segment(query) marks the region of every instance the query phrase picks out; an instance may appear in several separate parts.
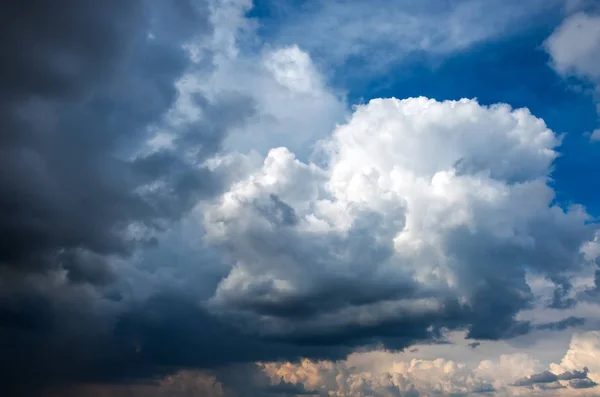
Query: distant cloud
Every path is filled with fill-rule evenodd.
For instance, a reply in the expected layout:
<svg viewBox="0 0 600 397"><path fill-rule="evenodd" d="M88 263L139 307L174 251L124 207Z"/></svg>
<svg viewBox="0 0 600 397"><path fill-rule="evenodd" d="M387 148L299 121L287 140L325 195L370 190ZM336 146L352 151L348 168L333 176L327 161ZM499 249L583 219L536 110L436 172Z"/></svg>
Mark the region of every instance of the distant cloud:
<svg viewBox="0 0 600 397"><path fill-rule="evenodd" d="M587 389L596 387L598 384L590 379L588 378L586 379L576 379L572 380L569 382L569 386L575 389Z"/></svg>
<svg viewBox="0 0 600 397"><path fill-rule="evenodd" d="M478 44L516 33L520 30L535 23L536 18L561 7L563 0L531 0L526 3L512 0L499 2L492 0L463 0L441 3L434 0L415 2L402 0L392 2L379 0L371 1L361 0L350 2L335 0L325 2L309 1L296 8L293 3L267 2L266 7L272 8L278 16L278 20L268 20L262 28L267 32L265 40L279 44L297 44L319 59L324 59L326 65L338 67L345 63L353 65L346 73L350 73L356 69L373 73L383 73L396 63L417 56L444 56L469 49Z"/></svg>
<svg viewBox="0 0 600 397"><path fill-rule="evenodd" d="M523 387L529 393L542 396L579 396L582 389L592 389L598 386L594 380L600 373L585 367L579 370L565 370L562 366L570 360L585 359L586 354L598 354L600 350L596 349L586 352L576 350L580 344L595 343L597 336L595 332L574 336L569 351L565 354L562 365L552 364L550 370L535 372L541 365L533 358L523 354L501 355L497 361L485 360L472 365L468 365L440 358L435 360L413 359L407 362L399 358L391 360L389 365L385 365L375 356L370 359L368 355L355 354L351 361L325 362L314 362L305 360L298 364L286 363L274 363L264 364L264 370L273 382L277 383L280 378L290 381L299 382L318 391L323 395L356 397L366 395L381 397L404 395L433 395L448 396L487 393L492 396L523 396ZM360 367L351 366L351 362L358 362ZM529 374L522 378L522 373Z"/></svg>
<svg viewBox="0 0 600 397"><path fill-rule="evenodd" d="M545 389L555 389L566 388L566 386L558 381L568 381L567 385L574 389L584 389L596 387L598 383L596 383L588 377L589 368L585 368L581 371L575 370L571 372L568 371L560 374L555 374L551 372L547 371L540 373L531 375L520 379L515 382L513 386L528 387L539 386Z"/></svg>
<svg viewBox="0 0 600 397"><path fill-rule="evenodd" d="M555 30L545 42L544 45L551 58L551 64L559 74L567 78L574 77L592 85L591 93L597 103L598 115L600 112L600 10L593 11L581 11L569 16ZM590 136L590 140L595 141L600 139L600 130L594 130Z"/></svg>
<svg viewBox="0 0 600 397"><path fill-rule="evenodd" d="M572 75L596 81L600 78L600 70L597 68L600 63L600 15L583 12L579 12L568 17L552 34L545 42L545 46L552 58L552 63L557 72L565 76Z"/></svg>
<svg viewBox="0 0 600 397"><path fill-rule="evenodd" d="M532 386L536 384L545 383L552 383L558 381L558 376L548 371L543 372L538 374L534 374L524 378L517 380L514 385L517 386Z"/></svg>
<svg viewBox="0 0 600 397"><path fill-rule="evenodd" d="M537 325L536 328L540 330L551 330L556 331L563 330L570 327L574 327L581 326L585 324L585 319L577 317L570 317L565 319L554 322L542 324Z"/></svg>

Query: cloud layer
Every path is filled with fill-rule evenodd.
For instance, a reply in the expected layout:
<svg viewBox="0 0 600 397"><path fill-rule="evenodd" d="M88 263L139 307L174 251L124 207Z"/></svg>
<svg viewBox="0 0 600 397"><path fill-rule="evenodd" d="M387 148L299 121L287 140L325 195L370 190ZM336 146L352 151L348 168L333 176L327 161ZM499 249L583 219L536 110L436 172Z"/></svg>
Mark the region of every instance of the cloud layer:
<svg viewBox="0 0 600 397"><path fill-rule="evenodd" d="M322 395L351 397L364 396L390 397L395 396L424 396L449 395L458 396L484 393L505 396L546 395L573 396L597 396L598 386L594 380L599 376L596 359L599 337L598 332L575 334L560 364L551 364L549 370L537 372L543 367L539 361L525 354L503 354L493 360L487 360L471 365L440 358L433 360L413 359L407 362L399 355L388 353L360 353L338 362L317 362L306 360L298 364L286 363L269 363L263 365L264 371L270 376L272 383L282 379L289 382L299 383L316 390ZM593 366L588 369L582 364L590 362Z"/></svg>

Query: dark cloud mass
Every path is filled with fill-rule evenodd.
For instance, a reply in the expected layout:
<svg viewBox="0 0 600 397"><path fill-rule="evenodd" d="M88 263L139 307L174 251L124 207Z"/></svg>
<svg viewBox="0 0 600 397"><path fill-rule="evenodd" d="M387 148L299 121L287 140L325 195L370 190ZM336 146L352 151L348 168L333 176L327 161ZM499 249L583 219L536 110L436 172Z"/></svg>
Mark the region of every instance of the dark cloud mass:
<svg viewBox="0 0 600 397"><path fill-rule="evenodd" d="M193 65L182 43L210 35L212 30L205 1L128 1L63 0L55 2L7 1L1 6L2 91L0 95L0 160L3 172L0 176L0 330L0 364L2 395L15 396L42 395L74 384L136 382L163 376L185 367L212 367L240 361L291 359L303 357L341 357L350 350L347 346L313 347L256 339L210 315L197 304L201 286L191 286L189 294L159 284L151 299L134 300L125 273L118 265L143 246L151 250L158 242L155 236L192 207L196 201L222 189L214 174L197 164L219 151L226 132L253 113L253 101L234 92L220 94L210 100L193 94L193 105L202 110L202 120L168 126L165 117L177 99L176 81L192 67L199 75L211 68L210 54ZM164 125L175 130L174 147L138 154L152 127ZM299 386L283 382L268 394L310 393ZM199 282L216 285L221 275L216 273L212 282L206 273ZM285 205L273 198L272 205L287 216ZM182 153L195 152L192 162Z"/></svg>
<svg viewBox="0 0 600 397"><path fill-rule="evenodd" d="M174 149L136 155L142 138L148 135L150 126L159 125L177 97L176 82L191 65L182 43L211 32L206 2L181 0L172 2L125 0L64 0L48 2L27 0L3 2L0 8L0 48L2 52L0 106L0 207L0 346L3 395L25 395L45 383L57 383L98 376L106 370L100 367L121 354L104 348L112 345L117 352L121 345L109 340L121 293L109 294L104 288L114 283L119 274L113 259L130 255L136 247L155 243L154 233L189 209L197 196L214 192L218 187L211 173L177 157ZM246 98L225 97L210 103L199 98L197 105L207 113L203 122L179 130L176 144L198 149L197 162L218 150L225 131L252 110ZM237 115L224 119L220 113L225 106ZM159 188L144 191L145 186L159 183ZM138 233L132 233L129 225L137 225ZM115 377L127 375L115 369Z"/></svg>
<svg viewBox="0 0 600 397"><path fill-rule="evenodd" d="M186 9L177 10L183 25L181 37L160 37L165 27L155 21L158 2L118 1L101 2L64 0L60 3L36 2L7 2L2 13L2 52L7 55L2 65L3 87L1 108L2 148L2 169L7 170L0 181L3 218L1 229L1 263L17 271L48 270L62 261L65 252L73 277L79 280L85 277L83 269L74 269L80 258L68 251L78 249L100 254L125 254L131 249L132 239L123 235L124 227L134 221L152 227L152 221L175 216L183 208L174 208L162 197L146 197L135 191L145 182L143 176L151 179L166 178L178 189L184 182L188 191L203 181L181 181L169 156L143 158L132 163L117 156L117 150L129 151L148 126L159 121L172 104L176 94L174 83L187 66L187 56L180 46L189 33L185 23L209 30L205 10L197 10L195 15ZM149 40L147 34L155 31L156 40Z"/></svg>

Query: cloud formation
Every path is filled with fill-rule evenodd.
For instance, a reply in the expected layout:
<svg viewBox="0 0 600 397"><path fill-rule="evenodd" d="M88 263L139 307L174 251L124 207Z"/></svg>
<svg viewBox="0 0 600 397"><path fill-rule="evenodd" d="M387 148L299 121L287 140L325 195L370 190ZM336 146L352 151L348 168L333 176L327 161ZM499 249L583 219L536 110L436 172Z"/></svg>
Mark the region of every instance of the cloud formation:
<svg viewBox="0 0 600 397"><path fill-rule="evenodd" d="M190 40L203 40L215 33L208 15L209 4L202 1L180 1L170 8L154 2L118 1L103 2L66 0L49 5L14 2L4 5L2 14L3 90L0 98L2 169L11 170L0 175L0 206L4 215L0 224L0 332L3 355L0 361L6 391L11 394L13 385L34 388L50 380L61 382L65 376L78 378L76 368L95 377L99 346L112 331L116 316L136 294L122 285L127 262L138 249L157 244L156 234L167 228L193 206L198 199L218 192L220 183L201 162L219 151L225 133L252 112L252 103L245 96L221 94L210 99L195 95L192 103L203 115L192 122L176 117L182 91L177 83L185 72L201 73L212 66L194 62L183 45ZM144 149L157 129L169 129L178 135L171 148ZM221 112L224 107L232 111L225 120ZM183 149L195 151L193 158L186 157Z"/></svg>
<svg viewBox="0 0 600 397"><path fill-rule="evenodd" d="M552 67L561 75L566 78L573 77L591 86L583 88L590 90L597 103L597 110L600 115L600 10L593 8L589 11L579 11L568 17L561 23L544 43L546 50L550 54ZM590 139L595 142L600 139L600 128L591 132Z"/></svg>
<svg viewBox="0 0 600 397"><path fill-rule="evenodd" d="M185 216L198 202L220 192L235 176L240 154L219 156L222 148L249 150L244 137L262 130L266 140L277 139L277 132L292 127L308 131L310 140L328 132L345 111L344 101L326 90L308 56L296 47L271 50L258 57L240 57L236 41L252 24L243 16L252 4L246 1L218 2L182 0L171 6L133 1L103 3L67 0L49 7L22 3L3 6L2 49L8 55L2 65L4 87L1 100L1 144L3 167L12 171L0 177L0 203L6 215L0 223L0 331L3 354L0 360L4 391L22 396L71 383L108 382L151 378L178 370L183 365L206 367L230 362L316 354L316 350L274 345L248 337L208 315L197 303L212 293L221 275L217 251L195 247L191 237L203 231L185 229ZM278 141L300 151L313 144L296 133L298 139ZM179 345L166 355L160 346L179 333ZM303 124L299 109L323 116ZM240 82L229 81L232 75L240 75ZM224 346L219 341L231 332ZM284 100L294 106L280 106Z"/></svg>
<svg viewBox="0 0 600 397"><path fill-rule="evenodd" d="M541 331L560 331L585 324L577 315L537 323L517 317L537 304L526 275L544 278L555 288L551 308L562 311L576 307L573 275L595 267L594 228L583 206L558 207L550 177L561 139L526 109L514 109L504 103L486 107L475 100L441 101L426 98L376 99L349 110L343 92L330 87L319 56L321 41L342 64L354 56L353 48L385 46L397 38L406 52L450 53L489 39L516 22L545 11L547 1L521 9L511 2L502 15L488 12L493 3L455 2L426 22L420 10L395 10L381 17L412 21L419 32L390 31L384 22L374 39L353 34L337 47L334 35L323 34L318 44L310 35L328 31L320 18L339 11L350 28L358 22L335 2L323 4L324 12L302 28L307 40L261 42L260 26L247 16L253 4L248 0L181 0L174 2L60 0L49 5L18 1L1 7L2 91L0 95L0 164L7 172L0 174L0 383L6 396L202 395L223 397L314 395L329 390L340 395L395 395L491 393L522 375L543 371L529 357L513 356L472 369L449 359L417 360L382 374L359 373L341 361L359 348L403 349L417 342L446 344L448 331L466 330L469 339L498 340ZM592 358L581 354L585 336L553 374L572 389L592 389L598 380ZM359 1L349 11L364 10L368 28L381 16ZM485 14L502 20L483 29L475 19ZM277 366L287 360L294 375Z"/></svg>
<svg viewBox="0 0 600 397"><path fill-rule="evenodd" d="M579 364L578 360L586 360L586 356L597 354L598 350L594 344L598 338L597 331L575 335L569 349L560 364L552 364L549 370L539 371L543 366L534 358L521 353L508 355L504 353L494 360L486 360L470 365L444 359L427 360L415 359L404 361L401 356L388 353L373 354L361 353L350 356L347 360L335 362L305 360L298 364L286 363L269 363L262 366L273 382L281 378L289 382L298 382L319 391L321 395L353 397L358 396L439 396L483 394L507 396L544 395L574 396L579 395L595 395L597 385L594 380L598 373L583 366L578 370L565 370ZM381 354L391 357L382 360ZM523 378L519 378L524 373L529 375ZM552 391L559 394L547 394Z"/></svg>
<svg viewBox="0 0 600 397"><path fill-rule="evenodd" d="M204 211L204 223L211 242L221 245L229 254L232 267L228 276L221 282L211 303L214 308L244 319L250 327L277 337L361 339L363 334L382 334L398 341L434 337L435 329L469 326L471 338L494 339L530 332L531 324L515 321L515 315L530 304L532 297L524 276L528 270L549 277L586 266L579 249L594 233L585 223L589 216L577 205L566 211L552 204L555 195L547 183L559 140L542 122L524 109L514 110L505 105L483 106L472 100L439 102L421 97L407 100L379 99L358 107L348 123L339 127L322 146L324 167L299 161L285 147L271 150L265 160Z"/></svg>
<svg viewBox="0 0 600 397"><path fill-rule="evenodd" d="M396 64L420 57L441 58L467 50L479 44L512 34L517 34L528 26L534 25L537 19L562 7L563 0L540 1L532 0L525 4L514 0L499 2L492 0L460 0L443 3L433 0L417 2L401 1L389 2L384 0L368 1L362 0L350 2L336 0L327 2L307 1L300 5L268 1L262 3L278 17L263 22L263 28L280 45L298 44L324 63L338 67L347 63L353 67L344 72L359 80L363 72L378 74L387 72Z"/></svg>

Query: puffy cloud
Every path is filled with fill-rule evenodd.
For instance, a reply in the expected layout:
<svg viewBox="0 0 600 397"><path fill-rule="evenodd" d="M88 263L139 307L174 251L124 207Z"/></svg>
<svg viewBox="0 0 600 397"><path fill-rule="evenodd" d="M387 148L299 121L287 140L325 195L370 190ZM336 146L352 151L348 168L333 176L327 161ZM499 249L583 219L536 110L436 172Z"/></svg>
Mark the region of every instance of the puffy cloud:
<svg viewBox="0 0 600 397"><path fill-rule="evenodd" d="M545 42L545 47L551 58L552 65L557 72L565 77L574 77L592 84L593 95L598 103L597 108L600 114L600 103L598 99L600 95L600 14L592 8L592 10L577 12L567 17ZM594 130L590 135L590 140L595 141L599 138L600 130Z"/></svg>
<svg viewBox="0 0 600 397"><path fill-rule="evenodd" d="M319 391L320 395L339 396L387 396L467 395L473 393L481 393L494 392L496 388L486 379L478 375L474 370L455 362L442 359L435 360L413 360L409 362L395 361L391 367L383 370L375 370L371 368L362 369L352 366L349 362L343 361L335 363L327 362L313 362L306 360L299 364L264 364L264 371L275 381L280 378L293 382L300 382Z"/></svg>
<svg viewBox="0 0 600 397"><path fill-rule="evenodd" d="M574 334L568 351L563 358L559 366L555 365L552 368L554 373L561 370L574 372L586 367L586 372L590 379L596 382L600 382L600 362L597 357L600 353L600 332L594 331Z"/></svg>
<svg viewBox="0 0 600 397"><path fill-rule="evenodd" d="M600 77L600 72L597 67L600 63L600 16L589 13L579 12L568 17L553 33L547 40L545 45L552 58L553 65L558 72L566 76L572 75L597 81Z"/></svg>
<svg viewBox="0 0 600 397"><path fill-rule="evenodd" d="M284 146L306 159L311 152L316 141L329 135L334 126L346 117L346 105L342 95L334 93L326 84L320 72L314 65L310 56L295 45L279 47L266 47L260 55L237 56L224 59L208 78L203 76L195 82L197 89L209 96L224 91L235 91L253 99L256 112L242 128L233 130L224 143L227 150L246 152L254 150L264 155L273 147Z"/></svg>
<svg viewBox="0 0 600 397"><path fill-rule="evenodd" d="M492 339L529 332L530 324L514 321L514 316L533 299L525 279L526 270L551 278L587 265L579 251L593 235L583 208L573 207L566 211L552 204L554 194L547 181L560 139L525 109L512 110L508 105L482 106L471 100L439 102L424 98L402 99L378 99L357 108L350 121L336 129L331 139L321 142L322 165L300 162L286 147L271 150L261 165L239 181L215 203L203 209L204 224L211 242L219 245L228 253L231 269L210 303L214 310L227 311L258 332L311 340L334 337L352 340L375 334L398 339L398 343L434 336L436 327L470 327L471 338Z"/></svg>
<svg viewBox="0 0 600 397"><path fill-rule="evenodd" d="M502 354L496 359L483 361L469 365L441 358L432 360L414 359L407 361L398 354L385 353L394 360L383 360L372 353L357 353L344 360L335 362L303 360L299 363L263 363L262 368L274 384L282 378L288 382L300 383L318 391L323 395L352 397L359 396L448 396L467 395L483 393L496 396L523 396L527 395L554 396L581 396L594 395L596 384L594 370L579 366L583 362L589 362L593 360L585 356L599 352L594 344L598 336L596 331L574 336L569 349L560 365L551 363L550 370L543 370L544 366L532 357L522 353L512 354ZM578 369L564 370L577 367Z"/></svg>

